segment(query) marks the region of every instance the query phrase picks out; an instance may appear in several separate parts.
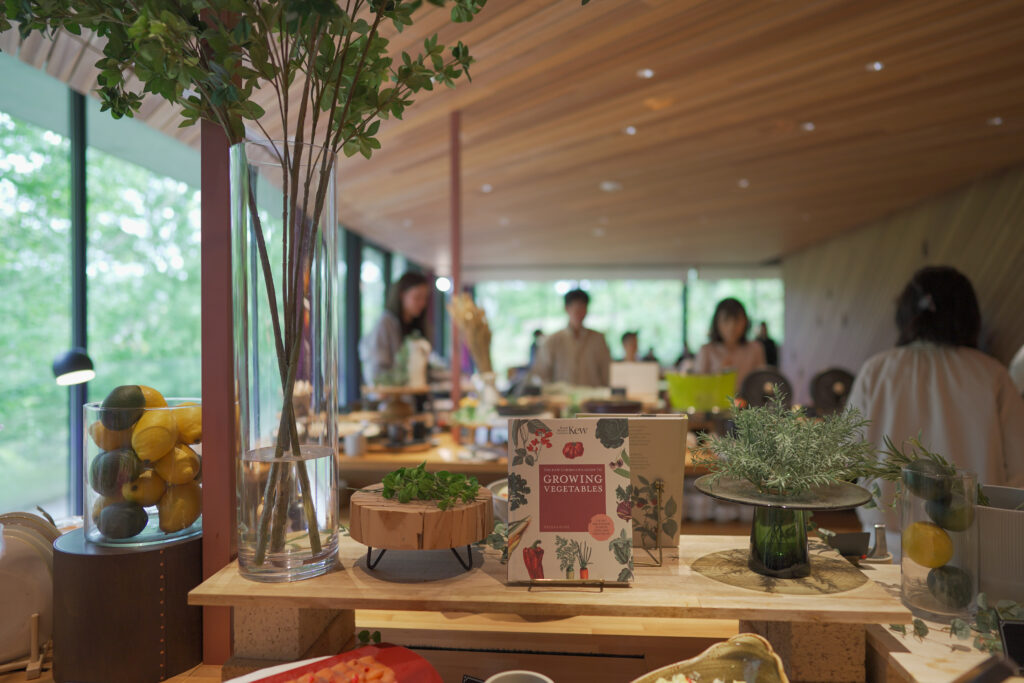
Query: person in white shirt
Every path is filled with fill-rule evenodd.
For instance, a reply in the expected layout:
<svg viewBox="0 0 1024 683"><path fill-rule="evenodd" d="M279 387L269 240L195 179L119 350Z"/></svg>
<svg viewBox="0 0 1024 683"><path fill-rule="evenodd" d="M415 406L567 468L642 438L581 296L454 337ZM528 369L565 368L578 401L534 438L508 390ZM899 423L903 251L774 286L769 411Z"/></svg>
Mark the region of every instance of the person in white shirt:
<svg viewBox="0 0 1024 683"><path fill-rule="evenodd" d="M1003 365L976 348L981 327L979 306L972 285L964 275L951 267L928 267L917 271L897 300L896 322L899 334L896 348L877 354L864 363L854 382L848 403L870 421L864 437L880 451L886 435L901 449L905 441L919 435L923 445L962 469L976 473L980 484L1024 486L1024 402ZM889 550L899 556L899 510L889 505L895 490L891 484L883 483L882 505L876 509L858 508L857 513L866 531L878 523L886 523Z"/></svg>

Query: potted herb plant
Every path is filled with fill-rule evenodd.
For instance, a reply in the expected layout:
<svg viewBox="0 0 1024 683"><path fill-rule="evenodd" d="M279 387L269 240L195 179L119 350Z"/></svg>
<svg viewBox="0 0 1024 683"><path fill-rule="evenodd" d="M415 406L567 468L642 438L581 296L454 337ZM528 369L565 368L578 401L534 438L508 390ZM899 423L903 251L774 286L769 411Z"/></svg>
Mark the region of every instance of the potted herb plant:
<svg viewBox="0 0 1024 683"><path fill-rule="evenodd" d="M787 408L781 390L777 386L774 397L763 406L741 409L733 402L735 430L725 435L703 436L694 461L711 471L696 482L698 490L719 499L754 505L755 513L751 531L749 567L758 573L779 578L795 578L810 575L806 530L808 511L816 509L840 509L858 506L871 498L867 491L849 482L862 475L874 460L873 448L859 434L866 423L855 410L816 419L808 418L804 410Z"/></svg>
<svg viewBox="0 0 1024 683"><path fill-rule="evenodd" d="M434 34L423 41L422 50L393 55L381 27L409 27L423 0L195 0L189 1L21 0L0 5L0 32L15 23L23 39L34 32L92 33L103 39L97 88L104 107L116 118L134 115L148 92L179 106L184 126L206 119L222 127L232 148L232 230L236 371L239 409L239 558L243 575L267 581L290 580L326 572L335 562L337 535L335 470L337 385L335 191L337 155L369 157L380 145L377 135L382 119L401 117L416 93L439 85L454 86L473 62L465 45L443 46ZM450 7L453 22L471 21L487 0L429 0L429 5ZM295 387L305 381L313 388L310 419L303 421L295 407ZM276 141L266 132L264 106L269 106L286 139Z"/></svg>

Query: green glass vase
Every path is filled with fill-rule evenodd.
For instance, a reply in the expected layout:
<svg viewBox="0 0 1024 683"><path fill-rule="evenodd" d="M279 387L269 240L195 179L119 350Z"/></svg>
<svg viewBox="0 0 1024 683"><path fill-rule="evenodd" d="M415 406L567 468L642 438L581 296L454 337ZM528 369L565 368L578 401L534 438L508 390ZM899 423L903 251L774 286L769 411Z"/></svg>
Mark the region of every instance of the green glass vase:
<svg viewBox="0 0 1024 683"><path fill-rule="evenodd" d="M771 507L756 506L751 531L748 567L756 573L775 578L799 578L808 576L810 572L806 526L806 511Z"/></svg>

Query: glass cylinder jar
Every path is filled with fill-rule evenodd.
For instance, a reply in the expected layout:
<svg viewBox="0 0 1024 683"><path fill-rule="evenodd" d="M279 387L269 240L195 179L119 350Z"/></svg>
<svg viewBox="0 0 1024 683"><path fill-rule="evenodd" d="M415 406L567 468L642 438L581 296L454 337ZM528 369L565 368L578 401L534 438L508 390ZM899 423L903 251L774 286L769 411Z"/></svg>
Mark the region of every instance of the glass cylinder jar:
<svg viewBox="0 0 1024 683"><path fill-rule="evenodd" d="M232 256L234 353L239 415L239 449L237 483L238 555L241 576L260 581L290 581L320 575L334 566L337 552L338 506L337 476L338 336L340 302L336 300L338 262L335 207L335 156L318 146L275 143L237 143L231 150Z"/></svg>
<svg viewBox="0 0 1024 683"><path fill-rule="evenodd" d="M806 527L807 517L806 511L777 507L755 506L751 531L748 567L759 574L776 578L800 578L810 575L810 564L808 552Z"/></svg>
<svg viewBox="0 0 1024 683"><path fill-rule="evenodd" d="M948 618L967 616L978 591L978 551L975 515L977 481L975 473L944 474L925 460L903 469L901 492L901 545L902 595L904 603L920 616Z"/></svg>
<svg viewBox="0 0 1024 683"><path fill-rule="evenodd" d="M83 408L85 430L83 451L84 497L83 525L86 541L110 546L142 546L201 534L201 504L202 410L198 399L164 398L148 387L132 385L115 388L104 402L87 403Z"/></svg>

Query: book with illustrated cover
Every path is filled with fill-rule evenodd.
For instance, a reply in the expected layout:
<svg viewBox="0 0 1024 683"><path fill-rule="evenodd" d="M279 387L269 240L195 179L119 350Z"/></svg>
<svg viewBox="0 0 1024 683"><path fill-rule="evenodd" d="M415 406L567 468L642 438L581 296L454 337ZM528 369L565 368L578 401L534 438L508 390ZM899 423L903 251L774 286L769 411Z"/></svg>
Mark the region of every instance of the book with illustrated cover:
<svg viewBox="0 0 1024 683"><path fill-rule="evenodd" d="M633 524L634 546L643 548L674 547L678 546L683 514L683 492L688 418L683 415L661 415L617 414L604 417L624 417L629 421L631 489L627 492L632 503L631 519ZM663 490L659 495L656 484L660 479ZM581 414L577 417L598 417L592 414Z"/></svg>
<svg viewBox="0 0 1024 683"><path fill-rule="evenodd" d="M627 497L630 488L629 421L622 418L586 418L582 419L514 419L509 421L509 508L508 581L528 582L533 580L631 582L633 578L633 534L630 521L631 505Z"/></svg>

